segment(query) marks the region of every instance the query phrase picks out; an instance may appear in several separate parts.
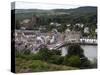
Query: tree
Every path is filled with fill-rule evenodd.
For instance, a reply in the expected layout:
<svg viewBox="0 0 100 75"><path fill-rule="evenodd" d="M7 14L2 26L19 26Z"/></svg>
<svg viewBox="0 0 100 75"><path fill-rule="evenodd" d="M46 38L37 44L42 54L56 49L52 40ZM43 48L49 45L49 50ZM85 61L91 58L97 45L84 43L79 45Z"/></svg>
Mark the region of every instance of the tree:
<svg viewBox="0 0 100 75"><path fill-rule="evenodd" d="M47 48L41 48L38 53L38 54L40 57L40 59L45 61L49 60L49 59L51 56L52 55L51 51Z"/></svg>
<svg viewBox="0 0 100 75"><path fill-rule="evenodd" d="M65 65L68 65L74 67L80 67L81 61L79 56L74 55L72 56L68 57L70 58L65 59Z"/></svg>
<svg viewBox="0 0 100 75"><path fill-rule="evenodd" d="M69 65L74 67L85 68L90 68L91 66L91 62L87 59L89 58L85 57L84 52L80 45L76 44L72 44L74 45L70 45L68 48L68 54L65 56L63 64L64 62L65 65Z"/></svg>
<svg viewBox="0 0 100 75"><path fill-rule="evenodd" d="M53 56L54 55L61 55L61 50L53 50L55 49L51 50Z"/></svg>
<svg viewBox="0 0 100 75"><path fill-rule="evenodd" d="M68 56L75 55L79 56L80 58L84 57L84 53L83 49L79 46L81 45L75 44L71 45L68 47Z"/></svg>
<svg viewBox="0 0 100 75"><path fill-rule="evenodd" d="M85 57L82 59L81 60L80 68L83 69L91 68L91 63L88 59L88 58Z"/></svg>
<svg viewBox="0 0 100 75"><path fill-rule="evenodd" d="M48 62L51 63L59 65L63 63L63 61L64 57L57 55L52 55L50 59L49 58Z"/></svg>

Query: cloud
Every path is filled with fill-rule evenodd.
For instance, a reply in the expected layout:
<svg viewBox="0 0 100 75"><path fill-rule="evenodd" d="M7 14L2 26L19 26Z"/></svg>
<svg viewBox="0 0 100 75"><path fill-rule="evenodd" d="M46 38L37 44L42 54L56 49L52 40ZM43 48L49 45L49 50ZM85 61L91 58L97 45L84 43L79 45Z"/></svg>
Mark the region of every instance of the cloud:
<svg viewBox="0 0 100 75"><path fill-rule="evenodd" d="M34 3L28 2L15 2L15 9L64 9L75 8L80 7L80 5L76 5L66 4L59 4L49 3L45 3L33 2Z"/></svg>

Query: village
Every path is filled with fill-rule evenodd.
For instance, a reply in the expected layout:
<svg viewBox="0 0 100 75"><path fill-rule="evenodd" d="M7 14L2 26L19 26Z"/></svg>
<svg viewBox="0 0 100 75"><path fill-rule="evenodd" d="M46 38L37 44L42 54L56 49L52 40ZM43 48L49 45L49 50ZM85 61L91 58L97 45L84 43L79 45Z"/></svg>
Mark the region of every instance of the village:
<svg viewBox="0 0 100 75"><path fill-rule="evenodd" d="M32 50L30 51L34 53L38 52L39 49L43 47L46 47L51 50L54 49L55 49L61 45L67 42L68 43L84 43L93 44L97 44L97 40L95 39L91 39L83 38L81 37L81 33L77 31L78 32L73 31L69 31L67 28L66 31L62 33L59 32L55 29L54 29L50 32L44 32L44 33L38 30L39 31L33 30L15 30L15 49L19 50L20 51L25 49L30 50Z"/></svg>
<svg viewBox="0 0 100 75"><path fill-rule="evenodd" d="M46 47L51 50L54 49L56 49L63 45L67 43L76 43L92 45L97 45L97 29L95 29L94 33L96 34L92 36L90 36L90 32L89 27L83 27L86 26L82 23L76 23L76 24L72 26L71 24L68 24L66 23L64 28L63 26L61 23L55 22L50 22L47 27L47 25L39 25L41 24L41 20L39 16L33 16L29 19L27 18L20 21L19 22L18 24L16 21L16 28L14 36L15 36L15 49L19 51L26 49L32 51L30 52L37 53L42 47ZM62 29L62 31L59 31L59 29ZM83 33L85 34L83 37Z"/></svg>

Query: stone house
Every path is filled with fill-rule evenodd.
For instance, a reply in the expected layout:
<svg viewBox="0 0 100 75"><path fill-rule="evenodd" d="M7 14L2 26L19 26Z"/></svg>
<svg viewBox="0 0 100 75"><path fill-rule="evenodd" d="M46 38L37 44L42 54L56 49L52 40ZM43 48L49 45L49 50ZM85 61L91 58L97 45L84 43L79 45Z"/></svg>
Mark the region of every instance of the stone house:
<svg viewBox="0 0 100 75"><path fill-rule="evenodd" d="M71 43L75 42L73 43L79 43L80 42L80 38L81 36L80 32L76 31L78 32L74 31L65 31L65 42Z"/></svg>

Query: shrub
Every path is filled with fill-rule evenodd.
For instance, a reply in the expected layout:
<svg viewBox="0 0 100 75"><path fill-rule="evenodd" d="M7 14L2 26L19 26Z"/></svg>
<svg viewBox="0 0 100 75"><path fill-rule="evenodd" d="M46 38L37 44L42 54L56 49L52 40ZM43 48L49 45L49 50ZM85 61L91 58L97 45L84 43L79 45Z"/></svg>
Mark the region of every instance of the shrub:
<svg viewBox="0 0 100 75"><path fill-rule="evenodd" d="M51 50L53 56L54 55L61 55L61 50Z"/></svg>
<svg viewBox="0 0 100 75"><path fill-rule="evenodd" d="M88 58L85 57L81 59L81 64L80 68L83 69L91 68L91 63L88 59Z"/></svg>
<svg viewBox="0 0 100 75"><path fill-rule="evenodd" d="M49 63L58 64L58 65L63 63L63 61L64 57L58 55L55 55L51 56L51 57L48 61Z"/></svg>
<svg viewBox="0 0 100 75"><path fill-rule="evenodd" d="M48 69L48 64L40 60L33 60L31 64L29 64L29 68L32 68L33 71L45 71L43 70Z"/></svg>
<svg viewBox="0 0 100 75"><path fill-rule="evenodd" d="M40 57L40 59L46 61L50 59L48 58L50 58L52 54L51 51L46 48L41 48L38 53L38 54Z"/></svg>
<svg viewBox="0 0 100 75"><path fill-rule="evenodd" d="M80 66L81 69L92 68L97 68L97 59L95 59L92 61L91 61L86 58L85 58L81 60L81 68Z"/></svg>
<svg viewBox="0 0 100 75"><path fill-rule="evenodd" d="M39 55L41 61L42 60L46 61L50 60L51 57L53 57L53 55L57 55L60 56L61 55L61 51L59 50L50 50L47 48L41 48L37 54ZM57 56L56 58L58 58ZM55 58L55 57L54 56L54 58Z"/></svg>
<svg viewBox="0 0 100 75"><path fill-rule="evenodd" d="M66 65L68 65L68 60L69 56L67 55L65 56L64 57L63 64Z"/></svg>
<svg viewBox="0 0 100 75"><path fill-rule="evenodd" d="M64 64L67 65L74 67L80 67L81 61L79 56L76 56L75 55L68 57L67 55L66 59L65 57Z"/></svg>

